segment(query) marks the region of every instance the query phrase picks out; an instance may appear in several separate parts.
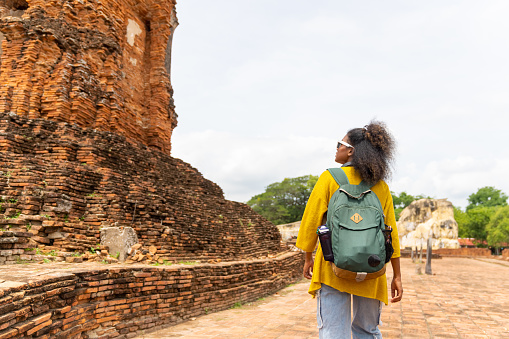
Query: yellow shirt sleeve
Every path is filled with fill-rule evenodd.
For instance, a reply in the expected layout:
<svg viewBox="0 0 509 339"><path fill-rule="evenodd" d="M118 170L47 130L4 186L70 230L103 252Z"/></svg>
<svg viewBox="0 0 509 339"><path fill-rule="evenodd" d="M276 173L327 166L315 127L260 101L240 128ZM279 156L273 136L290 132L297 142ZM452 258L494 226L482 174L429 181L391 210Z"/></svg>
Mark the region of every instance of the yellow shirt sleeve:
<svg viewBox="0 0 509 339"><path fill-rule="evenodd" d="M332 271L330 263L324 260L320 245L318 243L309 293L314 295L317 290L321 288L322 283L334 288L340 291L360 296L379 300L387 304L388 300L387 283L385 274L378 278L360 282L338 278ZM306 252L313 252L317 244L318 236L316 233L317 228L322 224L322 218L328 208L328 203L332 195L339 187L329 171L325 171L320 176L310 196L302 219L296 244L297 247ZM370 189L376 194L382 205L385 216L385 223L393 228L392 235L394 251L393 259L400 256L399 242L393 205L392 197L388 186L383 180L375 185ZM351 184L357 185L361 182L361 178L353 167L343 167Z"/></svg>
<svg viewBox="0 0 509 339"><path fill-rule="evenodd" d="M330 199L331 195L330 196L331 187L329 187L332 183L329 179L330 175L328 171L322 173L314 187L308 201L302 218L296 245L300 249L306 252L314 252L317 242L318 236L316 232L318 227L322 224L322 219L328 208L328 203ZM336 183L336 189L339 187Z"/></svg>

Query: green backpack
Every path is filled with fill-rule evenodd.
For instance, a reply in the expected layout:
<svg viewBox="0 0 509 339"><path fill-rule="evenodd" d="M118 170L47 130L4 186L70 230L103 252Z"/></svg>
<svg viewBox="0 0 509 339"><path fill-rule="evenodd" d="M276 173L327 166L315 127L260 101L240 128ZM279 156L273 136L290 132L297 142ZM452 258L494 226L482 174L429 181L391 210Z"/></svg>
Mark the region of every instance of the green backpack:
<svg viewBox="0 0 509 339"><path fill-rule="evenodd" d="M382 206L376 194L371 191L371 187L363 181L358 185L351 185L345 173L342 168L330 168L328 170L340 187L332 196L328 204L327 223L331 233L332 250L334 257L332 267L335 274L341 278L359 281L376 278L385 273L385 264L389 261L392 254L392 244L390 240L390 229L386 230ZM386 233L389 233L388 239Z"/></svg>

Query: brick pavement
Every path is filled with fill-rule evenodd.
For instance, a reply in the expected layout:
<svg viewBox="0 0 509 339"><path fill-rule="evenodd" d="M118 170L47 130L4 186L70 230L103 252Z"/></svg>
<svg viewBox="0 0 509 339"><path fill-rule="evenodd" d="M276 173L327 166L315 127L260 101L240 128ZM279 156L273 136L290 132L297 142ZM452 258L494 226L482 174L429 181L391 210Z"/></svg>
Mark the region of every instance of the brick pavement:
<svg viewBox="0 0 509 339"><path fill-rule="evenodd" d="M407 258L402 258L404 297L402 302L384 307L381 328L384 338L509 338L509 262L493 259L446 258L434 260L432 267L434 275L417 274L416 265ZM276 294L251 304L204 316L191 321L140 336L137 338L175 338L179 337L188 339L203 338L256 338L301 339L318 337L315 314L316 302L307 295L308 281L302 281L294 285L286 288ZM392 273L389 268L388 275L389 280ZM421 264L423 273L425 266Z"/></svg>

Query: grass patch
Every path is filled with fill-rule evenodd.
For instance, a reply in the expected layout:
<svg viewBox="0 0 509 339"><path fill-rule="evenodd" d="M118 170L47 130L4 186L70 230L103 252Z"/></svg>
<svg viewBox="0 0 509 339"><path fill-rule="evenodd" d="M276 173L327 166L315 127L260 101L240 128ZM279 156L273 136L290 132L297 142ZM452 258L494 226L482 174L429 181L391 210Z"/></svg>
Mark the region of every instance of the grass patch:
<svg viewBox="0 0 509 339"><path fill-rule="evenodd" d="M9 217L5 216L4 215L4 219L8 220L11 219L16 219L21 215L21 211L17 210L16 209L16 213L12 216Z"/></svg>
<svg viewBox="0 0 509 339"><path fill-rule="evenodd" d="M229 308L232 309L238 309L242 308L242 304L241 302L237 302L231 307Z"/></svg>
<svg viewBox="0 0 509 339"><path fill-rule="evenodd" d="M23 260L22 260L18 258L17 260L16 258L16 264L29 264L30 262L31 261Z"/></svg>

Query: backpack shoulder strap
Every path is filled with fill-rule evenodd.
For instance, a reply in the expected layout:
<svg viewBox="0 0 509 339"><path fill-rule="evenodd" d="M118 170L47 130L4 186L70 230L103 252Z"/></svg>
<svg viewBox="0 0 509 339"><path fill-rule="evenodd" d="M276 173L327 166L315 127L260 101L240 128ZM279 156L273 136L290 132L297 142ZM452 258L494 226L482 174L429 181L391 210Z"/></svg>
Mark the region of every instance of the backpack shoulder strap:
<svg viewBox="0 0 509 339"><path fill-rule="evenodd" d="M363 180L363 181L360 182L358 186L359 186L361 190L370 190L372 186L373 185L370 185Z"/></svg>
<svg viewBox="0 0 509 339"><path fill-rule="evenodd" d="M342 168L329 168L328 170L331 174L334 179L339 185L341 187L343 187L347 185L350 185L349 180L346 174ZM351 186L356 186L355 191L364 192L371 189L372 186L367 183L363 180L357 185L353 185Z"/></svg>
<svg viewBox="0 0 509 339"><path fill-rule="evenodd" d="M334 179L339 185L340 187L349 184L349 180L346 174L342 168L329 168L328 170Z"/></svg>

